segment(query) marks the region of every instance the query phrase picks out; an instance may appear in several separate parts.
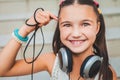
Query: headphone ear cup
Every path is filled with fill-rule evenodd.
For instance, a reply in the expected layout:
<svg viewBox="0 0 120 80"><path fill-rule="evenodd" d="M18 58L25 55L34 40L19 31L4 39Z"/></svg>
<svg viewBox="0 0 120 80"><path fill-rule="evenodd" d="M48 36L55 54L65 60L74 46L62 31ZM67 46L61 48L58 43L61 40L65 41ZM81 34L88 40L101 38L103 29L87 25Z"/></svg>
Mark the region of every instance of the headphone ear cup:
<svg viewBox="0 0 120 80"><path fill-rule="evenodd" d="M58 56L60 60L60 63L62 71L67 72L71 72L72 70L73 61L72 60L72 55L69 49L64 47L60 48L60 50L58 52Z"/></svg>
<svg viewBox="0 0 120 80"><path fill-rule="evenodd" d="M91 78L95 77L98 72L99 72L101 64L101 61L99 60L95 61L94 63L91 67L89 73L89 77Z"/></svg>
<svg viewBox="0 0 120 80"><path fill-rule="evenodd" d="M96 75L99 71L101 65L101 61L102 62L100 57L99 56L91 55L87 57L83 62L81 66L80 73L80 75L84 78L92 78L96 76Z"/></svg>

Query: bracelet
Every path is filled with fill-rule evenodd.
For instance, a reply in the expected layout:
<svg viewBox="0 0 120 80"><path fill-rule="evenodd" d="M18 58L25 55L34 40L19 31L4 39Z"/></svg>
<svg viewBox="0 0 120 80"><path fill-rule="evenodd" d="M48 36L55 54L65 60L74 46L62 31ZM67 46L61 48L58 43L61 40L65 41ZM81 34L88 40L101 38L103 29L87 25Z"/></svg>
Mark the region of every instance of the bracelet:
<svg viewBox="0 0 120 80"><path fill-rule="evenodd" d="M19 29L15 29L13 33L12 34L12 35L16 41L22 44L22 43L26 43L28 40L28 36L24 37L23 38L20 34L19 36L18 30L19 32Z"/></svg>

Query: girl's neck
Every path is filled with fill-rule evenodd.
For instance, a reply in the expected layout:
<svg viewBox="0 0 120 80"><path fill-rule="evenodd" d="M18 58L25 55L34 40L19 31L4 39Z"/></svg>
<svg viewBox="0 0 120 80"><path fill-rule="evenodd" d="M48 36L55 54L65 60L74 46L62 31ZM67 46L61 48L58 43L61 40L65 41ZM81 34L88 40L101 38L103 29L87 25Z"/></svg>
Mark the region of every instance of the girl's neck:
<svg viewBox="0 0 120 80"><path fill-rule="evenodd" d="M76 74L76 77L79 77L80 73L80 69L83 62L89 55L94 55L93 51L91 50L85 52L83 53L78 54L80 55L73 54L75 53L72 54L73 60L73 68L71 74L71 78L74 74L74 77Z"/></svg>
<svg viewBox="0 0 120 80"><path fill-rule="evenodd" d="M72 55L73 61L73 65L77 65L75 64L80 65L81 65L86 58L87 57L90 55L94 55L93 50L88 50L86 51L85 51L81 53L77 54L73 53Z"/></svg>

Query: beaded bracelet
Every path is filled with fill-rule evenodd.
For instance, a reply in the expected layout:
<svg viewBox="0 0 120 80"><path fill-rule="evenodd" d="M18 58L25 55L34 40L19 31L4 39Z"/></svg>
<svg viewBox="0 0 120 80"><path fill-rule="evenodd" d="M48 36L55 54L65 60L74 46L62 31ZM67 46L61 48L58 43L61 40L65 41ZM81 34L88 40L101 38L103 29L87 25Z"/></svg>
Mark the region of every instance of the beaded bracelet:
<svg viewBox="0 0 120 80"><path fill-rule="evenodd" d="M16 41L22 44L22 43L26 43L28 40L28 36L24 37L23 38L20 34L19 36L18 30L19 32L19 29L15 29L12 34L12 35Z"/></svg>

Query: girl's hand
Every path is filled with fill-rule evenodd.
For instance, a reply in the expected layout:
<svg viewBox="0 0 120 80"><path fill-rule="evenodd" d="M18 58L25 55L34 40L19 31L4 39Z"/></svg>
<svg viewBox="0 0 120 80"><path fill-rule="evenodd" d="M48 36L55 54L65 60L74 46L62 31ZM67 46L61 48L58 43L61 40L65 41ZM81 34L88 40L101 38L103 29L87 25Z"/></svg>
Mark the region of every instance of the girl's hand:
<svg viewBox="0 0 120 80"><path fill-rule="evenodd" d="M56 16L48 11L44 11L40 9L36 12L35 16L38 23L41 23L37 26L43 27L42 26L46 25L53 19L57 21L58 19ZM25 25L20 29L19 34L24 37L26 36L33 31L34 31L35 27L36 26L29 26ZM36 24L35 19L34 21L34 16L33 16L26 22L29 24Z"/></svg>
<svg viewBox="0 0 120 80"><path fill-rule="evenodd" d="M42 26L48 24L51 19L57 20L57 17L48 11L43 11L42 9L38 9L35 15L35 17L38 23L40 23L39 26ZM33 16L29 19L28 24L30 23L31 24L36 24L35 19L34 21L34 16Z"/></svg>

